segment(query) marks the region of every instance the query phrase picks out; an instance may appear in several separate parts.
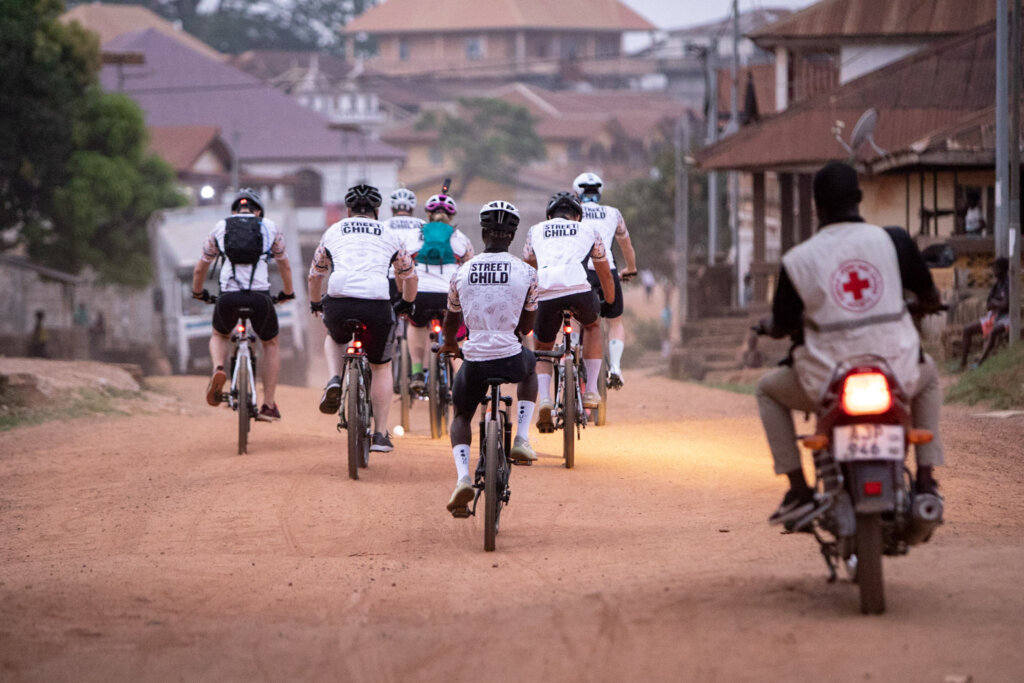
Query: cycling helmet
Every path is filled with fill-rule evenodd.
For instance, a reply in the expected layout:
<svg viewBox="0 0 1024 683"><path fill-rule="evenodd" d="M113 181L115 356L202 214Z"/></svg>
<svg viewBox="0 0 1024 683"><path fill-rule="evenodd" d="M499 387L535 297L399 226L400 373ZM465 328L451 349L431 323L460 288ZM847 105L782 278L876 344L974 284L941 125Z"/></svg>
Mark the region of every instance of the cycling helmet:
<svg viewBox="0 0 1024 683"><path fill-rule="evenodd" d="M601 178L594 173L586 172L577 176L573 183L574 190L582 202L599 202L601 194L601 189L603 185Z"/></svg>
<svg viewBox="0 0 1024 683"><path fill-rule="evenodd" d="M253 188L241 188L238 192L232 202L231 207L232 212L237 212L242 205L248 205L253 211L258 210L261 214L265 213L262 201L258 193Z"/></svg>
<svg viewBox="0 0 1024 683"><path fill-rule="evenodd" d="M582 215L582 207L580 201L574 193L570 192L559 192L552 196L547 205L546 215L549 220L559 209L568 209L577 215Z"/></svg>
<svg viewBox="0 0 1024 683"><path fill-rule="evenodd" d="M345 204L348 209L355 211L371 211L376 212L382 202L382 196L377 188L366 184L361 184L349 188L345 196Z"/></svg>
<svg viewBox="0 0 1024 683"><path fill-rule="evenodd" d="M479 214L481 226L488 229L505 231L514 233L520 222L519 212L513 204L502 200L494 200L484 205L481 209Z"/></svg>
<svg viewBox="0 0 1024 683"><path fill-rule="evenodd" d="M416 208L417 202L416 195L410 190L406 188L400 188L393 191L390 195L390 206L392 211L406 211L411 212Z"/></svg>
<svg viewBox="0 0 1024 683"><path fill-rule="evenodd" d="M425 208L428 214L437 211L442 211L452 216L457 213L457 207L455 202L450 196L443 194L438 194L430 197L427 201Z"/></svg>

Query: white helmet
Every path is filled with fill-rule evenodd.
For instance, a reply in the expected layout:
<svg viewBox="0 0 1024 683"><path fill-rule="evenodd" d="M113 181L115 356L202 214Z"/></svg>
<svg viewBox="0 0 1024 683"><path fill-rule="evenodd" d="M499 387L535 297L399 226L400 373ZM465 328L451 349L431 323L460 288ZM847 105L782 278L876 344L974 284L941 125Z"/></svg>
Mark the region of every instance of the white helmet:
<svg viewBox="0 0 1024 683"><path fill-rule="evenodd" d="M516 207L509 202L501 200L494 200L484 205L479 212L481 226L489 229L514 232L520 223L520 215Z"/></svg>
<svg viewBox="0 0 1024 683"><path fill-rule="evenodd" d="M406 188L400 188L393 191L390 195L390 206L392 211L407 211L411 213L416 207L417 201L415 194L410 190Z"/></svg>
<svg viewBox="0 0 1024 683"><path fill-rule="evenodd" d="M599 202L603 184L601 179L597 174L589 172L584 172L577 176L573 183L573 189L582 202Z"/></svg>

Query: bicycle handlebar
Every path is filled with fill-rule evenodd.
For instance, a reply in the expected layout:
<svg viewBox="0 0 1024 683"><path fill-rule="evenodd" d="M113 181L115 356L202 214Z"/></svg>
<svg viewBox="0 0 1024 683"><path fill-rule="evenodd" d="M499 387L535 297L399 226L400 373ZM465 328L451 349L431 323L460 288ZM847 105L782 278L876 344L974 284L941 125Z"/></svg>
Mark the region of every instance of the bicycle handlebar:
<svg viewBox="0 0 1024 683"><path fill-rule="evenodd" d="M461 349L456 353L453 354L446 352L440 355L450 356L454 358L462 358L462 354ZM441 348L440 344L434 343L431 346L431 353L439 353Z"/></svg>

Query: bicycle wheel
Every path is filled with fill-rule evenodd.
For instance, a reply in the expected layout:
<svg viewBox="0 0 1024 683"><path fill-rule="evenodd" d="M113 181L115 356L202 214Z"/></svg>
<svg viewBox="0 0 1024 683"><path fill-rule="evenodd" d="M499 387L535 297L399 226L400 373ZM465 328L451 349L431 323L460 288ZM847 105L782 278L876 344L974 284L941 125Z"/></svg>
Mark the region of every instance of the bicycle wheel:
<svg viewBox="0 0 1024 683"><path fill-rule="evenodd" d="M359 380L357 367L350 363L347 369L346 405L347 423L348 467L348 472L351 479L358 480L358 470L360 461L362 457L362 433L364 429L360 408L359 393Z"/></svg>
<svg viewBox="0 0 1024 683"><path fill-rule="evenodd" d="M369 449L371 440L370 427L372 423L372 404L368 396L372 378L367 362L362 362L361 367L363 379L360 390L359 399L361 428L359 432L360 439L359 456L359 467L364 468L368 467L369 457Z"/></svg>
<svg viewBox="0 0 1024 683"><path fill-rule="evenodd" d="M250 424L250 381L247 364L243 362L238 371L237 387L238 399L238 455L247 453L247 444L248 432Z"/></svg>
<svg viewBox="0 0 1024 683"><path fill-rule="evenodd" d="M443 437L442 430L441 418L442 412L440 390L439 365L437 353L431 353L430 356L428 374L427 380L429 416L431 435L431 439L439 439Z"/></svg>
<svg viewBox="0 0 1024 683"><path fill-rule="evenodd" d="M449 432L449 427L451 411L451 400L453 381L452 363L450 359L446 358L444 362L443 369L442 383L439 389L439 394L441 433L446 436Z"/></svg>
<svg viewBox="0 0 1024 683"><path fill-rule="evenodd" d="M412 400L409 386L410 364L406 339L402 338L399 342L398 347L398 373L399 371L398 383L400 398L400 424L406 432L410 429L410 413Z"/></svg>
<svg viewBox="0 0 1024 683"><path fill-rule="evenodd" d="M500 435L497 421L493 419L487 421L486 429L485 470L484 494L485 500L485 518L484 549L489 552L495 550L495 540L497 529L499 501L498 480L499 439Z"/></svg>
<svg viewBox="0 0 1024 683"><path fill-rule="evenodd" d="M608 363L607 354L602 358L602 362L598 377L599 394L601 398L601 402L594 417L594 423L598 426L602 426L606 423L607 415L607 408L608 386L607 382L608 370Z"/></svg>
<svg viewBox="0 0 1024 683"><path fill-rule="evenodd" d="M566 468L574 468L574 453L577 405L576 407L576 369L571 358L567 355L563 373L563 455Z"/></svg>

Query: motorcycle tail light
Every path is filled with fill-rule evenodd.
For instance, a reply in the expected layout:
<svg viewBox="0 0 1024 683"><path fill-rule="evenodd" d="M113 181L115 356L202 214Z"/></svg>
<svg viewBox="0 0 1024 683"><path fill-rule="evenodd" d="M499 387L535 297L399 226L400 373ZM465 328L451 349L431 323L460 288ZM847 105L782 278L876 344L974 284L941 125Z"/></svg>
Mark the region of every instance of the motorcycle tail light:
<svg viewBox="0 0 1024 683"><path fill-rule="evenodd" d="M357 349L361 349L362 347L362 342L359 340L355 340L353 344L354 348Z"/></svg>
<svg viewBox="0 0 1024 683"><path fill-rule="evenodd" d="M882 494L882 481L866 481L863 486L863 491L866 496L878 496Z"/></svg>
<svg viewBox="0 0 1024 683"><path fill-rule="evenodd" d="M844 412L849 415L875 415L887 412L892 407L892 396L887 378L880 372L868 372L849 375L845 380L842 393L841 405Z"/></svg>

